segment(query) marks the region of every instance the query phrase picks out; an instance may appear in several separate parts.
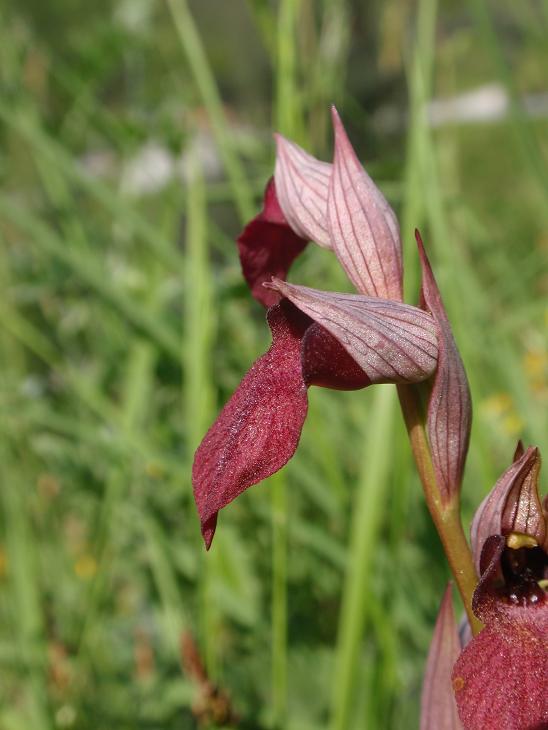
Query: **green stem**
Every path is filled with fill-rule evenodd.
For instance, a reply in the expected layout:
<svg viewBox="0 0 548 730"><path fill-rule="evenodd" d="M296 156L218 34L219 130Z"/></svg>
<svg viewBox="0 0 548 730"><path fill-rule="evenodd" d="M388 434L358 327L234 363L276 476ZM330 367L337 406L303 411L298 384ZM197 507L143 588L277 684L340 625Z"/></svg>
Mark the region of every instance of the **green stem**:
<svg viewBox="0 0 548 730"><path fill-rule="evenodd" d="M273 572L272 583L272 701L274 728L284 728L287 710L287 498L285 477L281 474L276 474L271 480L272 510L272 568Z"/></svg>
<svg viewBox="0 0 548 730"><path fill-rule="evenodd" d="M454 577L466 611L473 633L477 634L483 626L472 611L472 597L478 581L471 552L462 527L458 498L454 498L447 503L443 501L433 467L430 449L424 425L424 420L416 392L412 386L398 386L398 392L402 409L418 471L423 487L427 505L443 546L451 570Z"/></svg>
<svg viewBox="0 0 548 730"><path fill-rule="evenodd" d="M276 126L278 130L294 139L302 135L302 110L298 88L296 48L297 24L300 0L282 0L279 6L277 36L276 91Z"/></svg>

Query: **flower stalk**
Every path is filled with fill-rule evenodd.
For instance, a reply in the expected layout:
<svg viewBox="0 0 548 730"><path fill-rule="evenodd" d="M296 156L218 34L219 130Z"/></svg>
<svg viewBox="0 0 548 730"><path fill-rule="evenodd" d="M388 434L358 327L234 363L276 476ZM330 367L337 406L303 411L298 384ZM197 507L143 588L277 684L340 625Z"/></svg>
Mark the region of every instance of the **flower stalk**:
<svg viewBox="0 0 548 730"><path fill-rule="evenodd" d="M466 539L461 521L458 494L446 503L443 499L437 482L425 427L425 421L417 390L412 386L398 385L398 394L415 461L424 492L427 505L441 541L474 635L481 630L482 624L473 613L472 606L473 594L478 582L471 551Z"/></svg>

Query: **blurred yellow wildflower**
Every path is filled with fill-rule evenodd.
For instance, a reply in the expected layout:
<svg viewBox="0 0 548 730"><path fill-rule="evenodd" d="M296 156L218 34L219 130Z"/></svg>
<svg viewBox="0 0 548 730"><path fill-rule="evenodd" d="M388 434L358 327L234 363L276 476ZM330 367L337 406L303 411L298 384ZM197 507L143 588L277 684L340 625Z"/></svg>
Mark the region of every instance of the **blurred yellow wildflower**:
<svg viewBox="0 0 548 730"><path fill-rule="evenodd" d="M148 462L145 467L145 472L148 477L152 479L161 479L164 475L164 469L162 465L156 462Z"/></svg>
<svg viewBox="0 0 548 730"><path fill-rule="evenodd" d="M512 437L518 436L524 428L524 422L516 411L514 403L509 393L501 392L493 395L483 400L480 404L480 412L484 419L494 427L497 428L505 434Z"/></svg>
<svg viewBox="0 0 548 730"><path fill-rule="evenodd" d="M87 554L80 557L74 564L74 571L77 576L82 579L85 580L92 578L96 573L98 568L96 560L93 556Z"/></svg>
<svg viewBox="0 0 548 730"><path fill-rule="evenodd" d="M546 395L548 392L548 353L546 349L536 348L527 351L524 356L523 361L523 365L524 371L531 389L535 395Z"/></svg>
<svg viewBox="0 0 548 730"><path fill-rule="evenodd" d="M8 564L6 552L2 546L0 546L0 578L6 577L7 573Z"/></svg>

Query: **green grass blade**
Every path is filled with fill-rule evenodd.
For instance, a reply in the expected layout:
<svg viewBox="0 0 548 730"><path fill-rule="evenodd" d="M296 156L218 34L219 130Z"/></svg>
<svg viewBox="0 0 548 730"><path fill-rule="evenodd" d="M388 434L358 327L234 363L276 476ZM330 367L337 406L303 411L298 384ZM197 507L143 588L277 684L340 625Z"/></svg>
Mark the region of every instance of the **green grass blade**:
<svg viewBox="0 0 548 730"><path fill-rule="evenodd" d="M177 33L211 121L212 127L227 174L230 180L235 203L242 222L249 220L253 214L253 198L240 161L235 151L219 91L197 28L186 0L166 0L174 22Z"/></svg>
<svg viewBox="0 0 548 730"><path fill-rule="evenodd" d="M364 435L365 440L362 463L350 530L350 547L341 605L332 690L330 730L347 730L351 720L360 650L362 645L365 614L367 606L367 593L370 587L376 547L379 540L384 507L388 491L389 478L392 460L388 444L392 442L393 420L396 408L395 392L391 386L375 386L372 406L368 414Z"/></svg>

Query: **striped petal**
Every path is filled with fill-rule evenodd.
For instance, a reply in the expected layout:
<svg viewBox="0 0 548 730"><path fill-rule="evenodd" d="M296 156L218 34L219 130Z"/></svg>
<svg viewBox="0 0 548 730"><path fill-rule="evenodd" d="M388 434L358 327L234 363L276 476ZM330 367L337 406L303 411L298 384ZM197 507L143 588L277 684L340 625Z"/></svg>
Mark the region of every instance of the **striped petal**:
<svg viewBox="0 0 548 730"><path fill-rule="evenodd" d="M428 656L421 697L421 715L420 730L463 730L459 719L453 691L451 676L453 667L461 651L460 642L452 602L452 589L450 584L446 590L440 607Z"/></svg>
<svg viewBox="0 0 548 730"><path fill-rule="evenodd" d="M275 170L275 180L280 206L293 231L302 238L313 241L326 248L331 248L326 218L329 180L332 168L331 164L317 160L296 144L276 133L277 154Z"/></svg>
<svg viewBox="0 0 548 730"><path fill-rule="evenodd" d="M327 216L331 243L340 262L357 290L365 295L401 301L403 289L403 266L398 222L393 211L380 191L361 165L347 136L337 112L333 106L333 121L335 137L333 172L330 181L327 208Z"/></svg>
<svg viewBox="0 0 548 730"><path fill-rule="evenodd" d="M484 544L491 535L506 535L513 532L531 537L537 544L542 545L546 536L546 527L538 491L538 476L540 468L540 455L537 448L531 447L521 454L502 475L476 511L471 528L471 544L478 574L480 570L479 561Z"/></svg>
<svg viewBox="0 0 548 730"><path fill-rule="evenodd" d="M269 287L275 289L334 336L363 371L372 383L390 382L397 383L419 382L429 377L437 366L437 343L436 326L431 316L414 307L398 302L350 294L331 293L292 284L274 279Z"/></svg>
<svg viewBox="0 0 548 730"><path fill-rule="evenodd" d="M471 396L465 370L457 348L439 291L419 233L415 231L422 270L421 308L430 313L436 322L439 334L439 359L428 404L427 429L432 456L432 460L442 498L446 503L459 494L469 442L472 416Z"/></svg>

